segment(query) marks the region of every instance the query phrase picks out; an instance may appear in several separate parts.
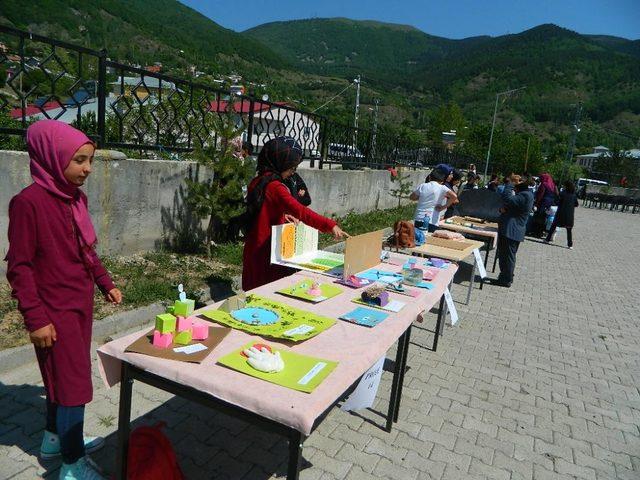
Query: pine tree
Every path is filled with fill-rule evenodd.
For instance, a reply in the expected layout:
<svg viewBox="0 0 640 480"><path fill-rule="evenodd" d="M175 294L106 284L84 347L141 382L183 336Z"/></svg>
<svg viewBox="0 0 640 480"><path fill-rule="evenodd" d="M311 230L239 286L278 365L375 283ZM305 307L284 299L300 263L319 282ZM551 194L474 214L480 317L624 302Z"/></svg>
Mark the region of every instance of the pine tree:
<svg viewBox="0 0 640 480"><path fill-rule="evenodd" d="M230 228L234 219L243 213L245 207L244 200L244 193L247 185L255 173L255 165L248 159L243 159L242 150L242 139L241 135L243 128L236 125L232 111L231 110L213 120L216 140L214 144L197 150L193 157L201 166L205 167L210 177L201 182L191 180L187 180L188 192L188 202L196 215L203 219L208 219L206 231L206 247L207 255L211 256L211 246L216 242L223 242L235 239L236 233ZM230 107L234 102L229 101Z"/></svg>

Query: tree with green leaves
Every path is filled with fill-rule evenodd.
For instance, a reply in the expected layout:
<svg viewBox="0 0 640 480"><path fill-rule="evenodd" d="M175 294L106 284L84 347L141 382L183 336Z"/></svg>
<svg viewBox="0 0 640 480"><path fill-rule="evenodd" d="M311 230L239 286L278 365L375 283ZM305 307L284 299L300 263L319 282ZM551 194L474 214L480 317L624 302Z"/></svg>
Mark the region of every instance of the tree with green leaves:
<svg viewBox="0 0 640 480"><path fill-rule="evenodd" d="M397 170L390 167L389 171L391 176L391 181L398 186L394 189L390 189L390 194L398 200L398 208L400 208L402 199L410 198L408 197L412 191L412 186L413 186L410 175L403 173L402 169Z"/></svg>
<svg viewBox="0 0 640 480"><path fill-rule="evenodd" d="M212 145L203 147L195 151L193 157L199 164L205 168L209 177L203 181L187 179L188 192L187 201L196 215L202 219L208 219L205 238L207 255L211 256L211 247L217 242L223 242L233 240L236 234L230 230L230 226L234 220L244 212L244 189L255 173L255 165L242 157L242 142L241 135L243 128L236 125L234 116L231 111L223 115L215 116L214 124L216 141Z"/></svg>

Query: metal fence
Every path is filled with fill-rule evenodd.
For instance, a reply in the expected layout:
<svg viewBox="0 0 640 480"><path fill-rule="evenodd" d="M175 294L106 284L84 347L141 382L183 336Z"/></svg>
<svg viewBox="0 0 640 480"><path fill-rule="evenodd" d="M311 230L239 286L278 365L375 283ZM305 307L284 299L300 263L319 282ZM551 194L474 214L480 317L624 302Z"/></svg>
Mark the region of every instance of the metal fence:
<svg viewBox="0 0 640 480"><path fill-rule="evenodd" d="M73 123L86 132L100 147L188 152L200 146L217 145L216 122L223 116L230 116L237 127L243 129L243 138L257 153L268 140L283 135L293 136L303 145L305 159L310 160L311 166L351 168L385 168L401 165L417 168L443 163L464 167L475 161L443 148L432 148L401 137L383 128L355 128L332 121L326 117L294 108L284 103L266 101L247 96L233 96L227 91L190 80L182 79L111 61L105 50L99 51L0 25L0 75L6 75L5 86L0 92L0 112L9 118L0 122L0 135L23 135L29 123L42 118L50 118Z"/></svg>

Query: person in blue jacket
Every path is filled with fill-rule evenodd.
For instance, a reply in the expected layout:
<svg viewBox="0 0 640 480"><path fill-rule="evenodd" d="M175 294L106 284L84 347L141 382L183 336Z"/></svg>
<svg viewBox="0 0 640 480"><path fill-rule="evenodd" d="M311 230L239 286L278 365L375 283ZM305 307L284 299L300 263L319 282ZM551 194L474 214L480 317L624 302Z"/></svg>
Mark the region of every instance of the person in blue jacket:
<svg viewBox="0 0 640 480"><path fill-rule="evenodd" d="M533 194L529 190L526 182L521 182L514 186L511 182L506 185L501 195L504 203L498 223L498 256L500 273L497 280L492 283L509 288L512 284L516 260L516 256L520 243L524 241L527 222L534 203Z"/></svg>

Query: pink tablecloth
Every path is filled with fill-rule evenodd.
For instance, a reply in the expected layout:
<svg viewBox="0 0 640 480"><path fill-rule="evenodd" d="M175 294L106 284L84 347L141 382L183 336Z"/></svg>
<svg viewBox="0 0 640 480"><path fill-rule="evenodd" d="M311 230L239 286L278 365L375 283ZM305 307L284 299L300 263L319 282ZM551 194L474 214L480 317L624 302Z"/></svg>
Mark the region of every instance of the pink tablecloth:
<svg viewBox="0 0 640 480"><path fill-rule="evenodd" d="M316 419L328 408L368 369L386 352L422 311L428 310L436 304L458 268L453 264L437 274L433 290L426 290L416 299L395 294L390 297L407 303L401 312L390 315L384 322L373 328L367 328L339 320L328 330L311 339L290 347L270 339L266 342L282 348L290 348L296 352L338 361L340 365L310 394L290 390L226 368L216 364L218 358L240 347L252 339L260 339L237 330L232 331L201 365L160 359L136 353L125 353L124 349L150 327L100 346L98 350L99 367L105 384L109 387L119 383L122 359L130 364L167 379L207 393L215 397L295 429L306 435L311 433ZM321 281L333 281L329 278L306 272L299 273L253 290L257 294L284 302L292 306L336 318L358 306L350 301L362 291L345 288L345 293L317 305L282 296L273 292L304 278L316 277ZM380 263L376 268L399 272L400 266ZM402 263L401 255L393 254L397 263ZM208 306L200 311L216 307Z"/></svg>

